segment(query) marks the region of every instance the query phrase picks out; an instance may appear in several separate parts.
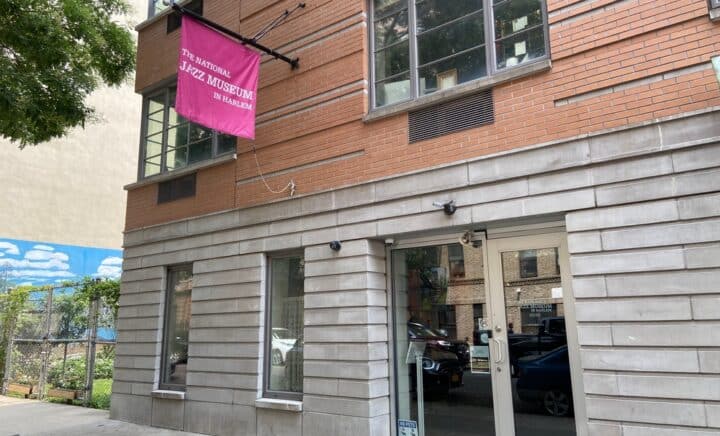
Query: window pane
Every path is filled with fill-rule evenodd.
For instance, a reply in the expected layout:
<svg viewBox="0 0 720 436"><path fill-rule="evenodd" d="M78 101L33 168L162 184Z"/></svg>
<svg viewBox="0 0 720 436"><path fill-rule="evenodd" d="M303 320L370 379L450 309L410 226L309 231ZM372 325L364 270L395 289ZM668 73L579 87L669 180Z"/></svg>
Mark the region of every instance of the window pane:
<svg viewBox="0 0 720 436"><path fill-rule="evenodd" d="M464 83L487 75L486 69L485 48L481 47L451 58L419 69L420 93L422 95L431 93L441 89L446 89L458 84Z"/></svg>
<svg viewBox="0 0 720 436"><path fill-rule="evenodd" d="M407 0L374 0L374 18L378 19L377 18L386 16L401 9L405 9L407 6Z"/></svg>
<svg viewBox="0 0 720 436"><path fill-rule="evenodd" d="M190 123L186 123L175 127L170 128L167 135L168 147L170 149L183 146L188 143L188 132L190 129Z"/></svg>
<svg viewBox="0 0 720 436"><path fill-rule="evenodd" d="M482 0L454 0L450 1L444 0L422 0L417 2L417 32L420 33L455 19L469 14L475 11L482 9Z"/></svg>
<svg viewBox="0 0 720 436"><path fill-rule="evenodd" d="M378 51L375 55L375 71L376 73L375 80L379 81L391 76L404 72L409 70L409 41L405 41L391 47Z"/></svg>
<svg viewBox="0 0 720 436"><path fill-rule="evenodd" d="M516 34L508 38L496 42L497 68L501 69L507 67L511 67L545 55L545 51L544 30L542 26L529 31Z"/></svg>
<svg viewBox="0 0 720 436"><path fill-rule="evenodd" d="M200 140L207 139L211 139L212 137L213 131L202 126L191 122L188 126L189 134L189 142L192 143Z"/></svg>
<svg viewBox="0 0 720 436"><path fill-rule="evenodd" d="M272 258L271 267L271 286L269 310L271 331L269 335L270 341L268 380L268 390L274 391L297 392L302 392L303 362L303 331L304 265L302 257Z"/></svg>
<svg viewBox="0 0 720 436"><path fill-rule="evenodd" d="M446 26L428 32L418 36L418 64L422 65L454 54L476 46L484 44L484 34L483 15L481 12Z"/></svg>
<svg viewBox="0 0 720 436"><path fill-rule="evenodd" d="M208 137L196 143L190 145L189 148L188 164L190 164L204 160L210 159L212 156L212 138Z"/></svg>
<svg viewBox="0 0 720 436"><path fill-rule="evenodd" d="M148 157L158 155L161 153L162 141L162 132L160 132L145 138L145 157Z"/></svg>
<svg viewBox="0 0 720 436"><path fill-rule="evenodd" d="M233 136L229 135L222 134L218 134L218 144L217 151L218 155L231 152L236 152L237 138Z"/></svg>
<svg viewBox="0 0 720 436"><path fill-rule="evenodd" d="M181 147L183 148L172 149L167 152L166 162L167 170L170 171L181 168L185 167L188 163L188 147Z"/></svg>
<svg viewBox="0 0 720 436"><path fill-rule="evenodd" d="M494 6L495 30L495 38L499 39L535 26L543 23L542 16L541 5L539 0L508 0Z"/></svg>
<svg viewBox="0 0 720 436"><path fill-rule="evenodd" d="M188 358L188 334L190 322L191 311L192 267L185 267L168 270L168 284L165 317L164 346L162 383L172 385L184 385L186 380L186 370Z"/></svg>
<svg viewBox="0 0 720 436"><path fill-rule="evenodd" d="M537 254L536 250L524 250L519 252L519 272L520 278L529 278L538 276L537 259Z"/></svg>
<svg viewBox="0 0 720 436"><path fill-rule="evenodd" d="M386 81L375 84L375 105L378 107L404 100L409 99L411 95L410 77L409 72Z"/></svg>
<svg viewBox="0 0 720 436"><path fill-rule="evenodd" d="M402 40L406 40L408 37L408 13L406 9L374 23L375 50L376 50Z"/></svg>
<svg viewBox="0 0 720 436"><path fill-rule="evenodd" d="M144 175L146 177L154 175L159 174L161 170L161 156L156 156L145 160Z"/></svg>

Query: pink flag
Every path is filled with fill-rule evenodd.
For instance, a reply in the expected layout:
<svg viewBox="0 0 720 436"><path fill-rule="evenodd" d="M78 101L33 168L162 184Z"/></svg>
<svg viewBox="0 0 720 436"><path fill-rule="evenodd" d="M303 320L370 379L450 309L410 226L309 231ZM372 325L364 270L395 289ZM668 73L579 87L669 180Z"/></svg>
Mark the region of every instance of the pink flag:
<svg viewBox="0 0 720 436"><path fill-rule="evenodd" d="M190 17L184 15L182 19L180 49L178 64L176 111L187 119L209 128L232 135L253 139L255 135L255 115L260 55L232 39L206 26Z"/></svg>

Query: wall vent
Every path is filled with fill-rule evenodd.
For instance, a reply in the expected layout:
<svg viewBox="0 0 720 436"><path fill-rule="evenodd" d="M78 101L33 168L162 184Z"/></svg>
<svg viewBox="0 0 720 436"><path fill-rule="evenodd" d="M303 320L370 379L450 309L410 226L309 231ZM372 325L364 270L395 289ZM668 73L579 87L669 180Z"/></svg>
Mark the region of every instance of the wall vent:
<svg viewBox="0 0 720 436"><path fill-rule="evenodd" d="M494 109L492 88L469 96L450 101L409 113L409 142L412 143L492 123L494 122Z"/></svg>
<svg viewBox="0 0 720 436"><path fill-rule="evenodd" d="M157 203L159 204L169 202L180 199L195 196L196 190L196 172L188 175L167 181L158 183L158 194Z"/></svg>

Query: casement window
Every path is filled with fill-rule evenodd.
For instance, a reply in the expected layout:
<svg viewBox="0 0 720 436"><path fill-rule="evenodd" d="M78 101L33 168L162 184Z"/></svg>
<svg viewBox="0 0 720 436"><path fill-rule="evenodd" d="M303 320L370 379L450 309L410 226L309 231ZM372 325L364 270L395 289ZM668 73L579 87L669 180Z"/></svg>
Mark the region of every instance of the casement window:
<svg viewBox="0 0 720 436"><path fill-rule="evenodd" d="M148 95L144 98L140 171L140 178L171 172L207 160L236 151L236 137L219 133L189 121L177 114L174 108L176 92L175 87L169 87Z"/></svg>
<svg viewBox="0 0 720 436"><path fill-rule="evenodd" d="M264 398L281 398L297 400L302 399L303 383L303 352L304 262L302 255L294 254L293 255L275 256L269 258L268 293L266 309L267 324L265 345Z"/></svg>
<svg viewBox="0 0 720 436"><path fill-rule="evenodd" d="M371 36L373 75L373 104L376 108L414 99L498 73L529 62L547 58L549 50L548 46L546 8L544 0L371 0L372 17Z"/></svg>
<svg viewBox="0 0 720 436"><path fill-rule="evenodd" d="M168 268L167 273L167 285L165 301L161 373L160 378L160 389L181 391L185 390L188 356L188 342L191 312L192 274L192 265L185 265Z"/></svg>

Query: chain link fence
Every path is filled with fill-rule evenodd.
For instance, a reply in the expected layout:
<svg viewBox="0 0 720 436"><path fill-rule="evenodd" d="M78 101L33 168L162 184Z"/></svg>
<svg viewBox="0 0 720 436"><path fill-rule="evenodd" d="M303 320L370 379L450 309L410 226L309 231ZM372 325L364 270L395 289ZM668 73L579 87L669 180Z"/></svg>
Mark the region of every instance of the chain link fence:
<svg viewBox="0 0 720 436"><path fill-rule="evenodd" d="M2 394L18 395L42 400L59 401L101 408L109 407L115 344L115 318L113 309L107 306L101 298L94 298L87 301L77 298L74 287L63 286L40 288L31 292L28 300L17 318L6 350Z"/></svg>

